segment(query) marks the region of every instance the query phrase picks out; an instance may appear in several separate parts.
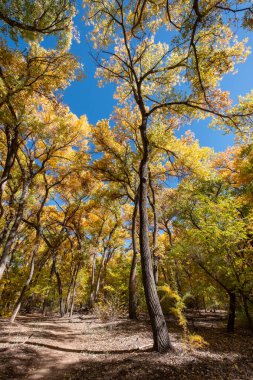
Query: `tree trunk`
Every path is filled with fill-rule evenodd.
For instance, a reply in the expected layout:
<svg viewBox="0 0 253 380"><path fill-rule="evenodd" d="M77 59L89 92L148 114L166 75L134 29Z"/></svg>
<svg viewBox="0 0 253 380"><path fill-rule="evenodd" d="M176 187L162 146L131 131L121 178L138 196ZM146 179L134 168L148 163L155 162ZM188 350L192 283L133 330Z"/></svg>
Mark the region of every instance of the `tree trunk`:
<svg viewBox="0 0 253 380"><path fill-rule="evenodd" d="M65 314L65 309L63 297L63 291L62 284L59 272L58 272L56 264L56 256L54 256L53 262L54 268L54 272L57 280L57 284L59 297L59 305L60 315L62 318Z"/></svg>
<svg viewBox="0 0 253 380"><path fill-rule="evenodd" d="M2 204L2 198L5 187L10 177L12 167L13 167L17 153L19 144L18 143L18 138L19 132L18 125L16 125L13 129L14 134L11 137L11 132L12 128L8 127L9 126L5 127L5 132L7 144L7 153L6 157L5 162L0 180L0 218L2 217L4 210Z"/></svg>
<svg viewBox="0 0 253 380"><path fill-rule="evenodd" d="M48 289L47 289L44 300L43 301L42 310L42 314L45 318L46 315L47 307L49 303L50 286L49 285L51 285L52 278L54 271L54 263L53 263L51 268L48 282Z"/></svg>
<svg viewBox="0 0 253 380"><path fill-rule="evenodd" d="M143 283L146 301L152 328L154 344L154 350L155 350L161 353L166 352L172 349L167 328L165 319L163 314L158 295L154 278L152 262L149 240L149 228L147 204L148 190L148 140L146 134L146 128L147 120L144 119L140 129L143 147L143 156L140 165L139 175L140 177L140 196L139 200L140 222L140 248L142 272Z"/></svg>
<svg viewBox="0 0 253 380"><path fill-rule="evenodd" d="M163 274L164 280L165 283L168 284L169 284L169 280L166 270L162 264L161 269Z"/></svg>
<svg viewBox="0 0 253 380"><path fill-rule="evenodd" d="M71 303L70 311L69 316L71 318L73 314L75 298L76 293L77 277L79 269L80 266L78 265L76 270L75 272L73 285L73 289Z"/></svg>
<svg viewBox="0 0 253 380"><path fill-rule="evenodd" d="M33 277L35 264L35 260L39 247L39 240L40 235L38 231L36 234L36 239L31 261L29 275L25 284L23 287L16 304L10 319L10 322L13 323L19 311L25 294L30 284Z"/></svg>
<svg viewBox="0 0 253 380"><path fill-rule="evenodd" d="M96 286L94 294L94 302L96 302L100 287L101 278L102 278L103 269L105 262L107 254L106 249L104 249L104 250L101 263L99 269L97 280Z"/></svg>
<svg viewBox="0 0 253 380"><path fill-rule="evenodd" d="M91 285L89 301L89 308L93 309L95 298L95 280L96 262L96 254L95 252L93 253L92 266L91 284Z"/></svg>
<svg viewBox="0 0 253 380"><path fill-rule="evenodd" d="M136 227L138 208L139 195L137 194L135 198L135 202L134 209L132 217L132 229L131 227L132 242L133 254L131 266L129 281L129 318L132 319L137 319L137 311L136 290L136 283L137 261L137 250L136 231Z"/></svg>
<svg viewBox="0 0 253 380"><path fill-rule="evenodd" d="M72 296L71 305L69 316L71 318L73 314L74 306L75 297L76 291L76 281L75 279L73 290Z"/></svg>
<svg viewBox="0 0 253 380"><path fill-rule="evenodd" d="M76 268L75 266L72 272L71 277L71 278L69 286L67 295L66 299L65 308L66 314L68 314L70 309L70 304L72 289L74 282L76 270Z"/></svg>
<svg viewBox="0 0 253 380"><path fill-rule="evenodd" d="M227 332L234 332L235 319L236 305L236 295L234 292L230 292L229 295L229 310L228 315L227 328Z"/></svg>
<svg viewBox="0 0 253 380"><path fill-rule="evenodd" d="M5 270L8 258L8 256L11 251L19 226L23 216L23 214L26 198L27 198L30 184L31 181L27 181L23 180L25 181L23 185L22 193L19 202L19 204L15 220L11 228L4 246L0 260L0 280L1 280Z"/></svg>
<svg viewBox="0 0 253 380"><path fill-rule="evenodd" d="M242 294L243 306L244 310L248 323L250 329L253 333L253 321L248 308L248 301L246 297Z"/></svg>
<svg viewBox="0 0 253 380"><path fill-rule="evenodd" d="M156 206L156 200L155 191L152 180L151 173L149 173L149 184L151 191L152 196L152 200L150 200L150 204L153 212L153 221L154 225L153 232L153 248L152 246L153 265L154 277L156 285L158 285L159 277L159 258L157 255L157 244L158 224Z"/></svg>

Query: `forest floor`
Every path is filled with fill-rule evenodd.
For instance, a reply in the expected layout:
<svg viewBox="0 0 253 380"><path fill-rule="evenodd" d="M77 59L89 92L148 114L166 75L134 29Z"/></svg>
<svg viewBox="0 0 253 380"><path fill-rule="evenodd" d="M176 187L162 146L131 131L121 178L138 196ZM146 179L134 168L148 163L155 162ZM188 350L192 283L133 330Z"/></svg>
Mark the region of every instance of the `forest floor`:
<svg viewBox="0 0 253 380"><path fill-rule="evenodd" d="M76 316L72 318L44 317L37 315L20 316L12 326L6 319L0 319L0 380L26 379L33 380L39 379L56 380L90 380L113 379L121 380L125 379L138 380L160 379L195 380L203 379L212 380L253 380L253 339L249 332L239 331L234 334L226 334L224 327L224 322L217 322L215 317L209 313L203 318L194 319L190 324L191 330L204 337L208 345L203 349L189 349L182 342L180 330L172 323L168 322L172 343L175 348L175 352L162 355L151 351L152 339L149 324L143 320L135 322L124 319L104 323L93 315Z"/></svg>

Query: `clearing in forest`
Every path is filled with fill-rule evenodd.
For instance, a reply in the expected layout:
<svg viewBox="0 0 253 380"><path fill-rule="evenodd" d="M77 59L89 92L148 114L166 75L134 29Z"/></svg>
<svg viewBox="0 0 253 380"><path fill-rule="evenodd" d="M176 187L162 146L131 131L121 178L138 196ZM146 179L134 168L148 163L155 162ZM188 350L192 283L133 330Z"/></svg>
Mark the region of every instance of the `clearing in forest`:
<svg viewBox="0 0 253 380"><path fill-rule="evenodd" d="M175 353L162 355L150 351L152 344L152 337L149 324L143 320L136 322L125 319L119 319L112 322L101 322L95 315L76 316L72 318L44 317L37 315L21 316L17 318L16 323L12 325L5 319L1 319L0 326L1 335L0 340L0 380L6 380L27 379L31 380L40 379L90 380L111 379L127 379L131 380L164 379L196 380L200 379L217 380L248 380L253 379L253 353L252 336L247 332L242 330L234 334L226 334L224 326L209 313L207 317L194 319L194 323L191 323L191 329L203 336L209 345L202 349L189 349L181 342L181 333L176 326L170 328Z"/></svg>

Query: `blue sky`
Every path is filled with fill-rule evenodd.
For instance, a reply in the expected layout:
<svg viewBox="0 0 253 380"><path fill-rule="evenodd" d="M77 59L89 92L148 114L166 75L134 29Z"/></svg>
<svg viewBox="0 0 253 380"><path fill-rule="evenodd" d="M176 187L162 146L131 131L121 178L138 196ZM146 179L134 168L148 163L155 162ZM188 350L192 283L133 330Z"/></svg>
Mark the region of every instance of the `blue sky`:
<svg viewBox="0 0 253 380"><path fill-rule="evenodd" d="M96 66L90 54L92 48L89 44L87 33L88 29L82 19L84 10L80 7L80 1L78 1L79 14L76 16L75 21L81 36L81 40L80 45L74 40L70 51L79 58L80 62L84 64L86 78L79 82L73 82L69 88L64 91L64 102L70 106L71 111L78 115L86 114L90 123L95 124L100 119L109 117L116 103L113 97L114 89L114 85L107 85L102 88L98 88L98 81L94 77ZM253 87L253 54L251 54L245 63L238 65L238 73L235 75L226 75L222 81L222 89L230 91L232 99L236 102L238 95L243 95L250 91ZM200 142L201 146L209 146L213 148L217 151L221 151L233 144L233 134L225 134L221 131L208 128L208 120L201 120L194 123L191 128ZM247 36L249 40L248 44L253 48L253 33L248 32ZM179 131L179 136L191 127L187 126ZM241 32L238 38L243 39L247 34Z"/></svg>

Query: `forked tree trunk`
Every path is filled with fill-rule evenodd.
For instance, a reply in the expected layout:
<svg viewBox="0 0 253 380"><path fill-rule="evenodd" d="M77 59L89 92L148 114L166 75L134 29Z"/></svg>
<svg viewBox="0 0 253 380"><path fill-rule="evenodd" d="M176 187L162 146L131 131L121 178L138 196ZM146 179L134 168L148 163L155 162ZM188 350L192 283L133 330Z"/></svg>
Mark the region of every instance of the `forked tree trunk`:
<svg viewBox="0 0 253 380"><path fill-rule="evenodd" d="M139 198L138 193L135 198L135 202L134 209L132 217L132 225L131 229L132 241L133 254L130 273L129 282L129 318L132 319L137 319L137 310L136 289L136 283L137 261L137 251L136 230L136 226L138 210L138 204Z"/></svg>
<svg viewBox="0 0 253 380"><path fill-rule="evenodd" d="M139 175L140 177L140 197L139 201L140 223L140 248L142 272L143 283L146 301L152 328L154 344L154 350L155 350L161 353L166 352L172 349L167 328L165 319L163 314L158 295L154 278L151 253L149 239L149 227L147 206L148 190L148 159L149 161L148 152L148 141L146 133L146 128L147 120L144 118L143 122L140 129L143 147L143 156L140 165Z"/></svg>
<svg viewBox="0 0 253 380"><path fill-rule="evenodd" d="M235 322L236 303L236 295L234 292L230 292L229 295L229 308L228 315L227 328L227 332L234 332Z"/></svg>

